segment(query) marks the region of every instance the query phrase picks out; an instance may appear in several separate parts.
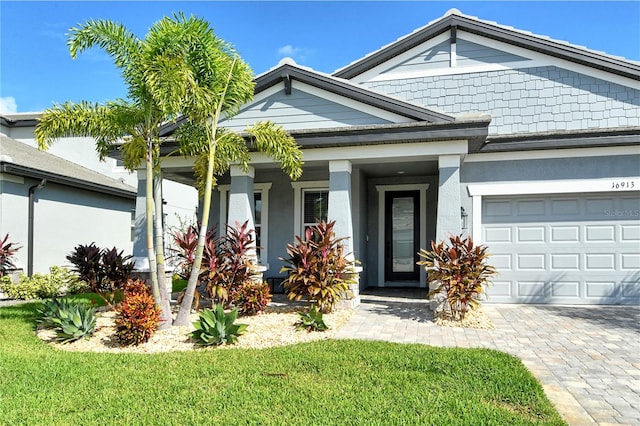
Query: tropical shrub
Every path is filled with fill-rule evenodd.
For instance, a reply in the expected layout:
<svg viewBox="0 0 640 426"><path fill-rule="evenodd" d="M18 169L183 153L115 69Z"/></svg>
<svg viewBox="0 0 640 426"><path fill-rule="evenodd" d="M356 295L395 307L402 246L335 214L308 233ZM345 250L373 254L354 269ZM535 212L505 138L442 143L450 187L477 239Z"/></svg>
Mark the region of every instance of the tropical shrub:
<svg viewBox="0 0 640 426"><path fill-rule="evenodd" d="M4 277L0 283L0 290L10 298L27 300L39 298L49 298L58 296L69 293L78 292L86 288L86 284L80 280L78 276L74 274L66 268L51 266L49 274L34 274L30 277L22 274L16 284L8 277Z"/></svg>
<svg viewBox="0 0 640 426"><path fill-rule="evenodd" d="M15 269L14 257L15 253L22 247L17 247L15 243L9 241L9 234L7 233L4 238L0 242L0 277L5 276L8 270Z"/></svg>
<svg viewBox="0 0 640 426"><path fill-rule="evenodd" d="M65 258L74 265L74 269L79 275L81 279L87 283L92 291L102 294L113 292L118 289L121 289L130 277L134 267L134 263L130 260L134 257L130 255L123 256L123 251L119 251L114 247L110 249L102 249L92 243L88 245L79 245Z"/></svg>
<svg viewBox="0 0 640 426"><path fill-rule="evenodd" d="M236 295L241 286L250 281L253 268L249 253L254 244L253 231L248 228L248 221L241 225L236 224L236 228L228 225L226 234L215 238L215 228L208 231L206 235L201 268L199 278L202 290L211 298L227 306L234 304ZM194 224L182 231L174 232L174 242L177 247L173 256L177 261L180 277L186 279L190 274L197 244L198 229Z"/></svg>
<svg viewBox="0 0 640 426"><path fill-rule="evenodd" d="M326 324L323 319L323 313L317 310L315 306L312 306L308 312L298 312L300 319L294 324L298 330L307 330L308 332L315 331L324 331L329 328Z"/></svg>
<svg viewBox="0 0 640 426"><path fill-rule="evenodd" d="M353 267L353 263L347 259L344 247L341 243L345 238L336 238L333 229L336 221L326 222L322 221L306 230L304 240L297 235L295 245L288 244L287 249L288 258L279 258L288 265L281 268L281 272L287 272L287 276L282 284L288 294L288 298L297 300L306 299L321 312L326 313L331 312L337 303L346 295L350 295L349 285L355 283Z"/></svg>
<svg viewBox="0 0 640 426"><path fill-rule="evenodd" d="M53 327L56 333L56 340L65 343L73 342L82 338L88 338L93 334L96 325L95 308L89 303L70 300L64 298L45 302L40 309L40 321L43 325Z"/></svg>
<svg viewBox="0 0 640 426"><path fill-rule="evenodd" d="M424 259L417 263L425 267L429 283L435 283L435 288L429 293L430 297L443 293L446 304L444 310L450 310L455 319L463 319L470 308L474 309L479 305L481 296L485 291L490 279L496 272L495 268L486 263L489 256L487 247L482 245L475 245L470 237L450 236L448 242L442 240L438 245L432 240L430 252L421 248L419 255Z"/></svg>
<svg viewBox="0 0 640 426"><path fill-rule="evenodd" d="M204 310L199 313L199 320L193 323L196 330L189 334L201 345L211 345L232 344L236 343L239 336L245 333L248 326L247 324L235 324L239 311L235 309L225 314L222 304L216 304L213 309Z"/></svg>
<svg viewBox="0 0 640 426"><path fill-rule="evenodd" d="M233 296L233 304L239 311L240 315L254 315L263 311L271 301L271 296L269 286L267 283L261 282L246 281L238 289Z"/></svg>
<svg viewBox="0 0 640 426"><path fill-rule="evenodd" d="M147 342L153 335L159 326L161 318L161 310L156 304L149 286L142 280L130 280L124 286L124 298L116 310L117 314L116 323L116 336L122 345L136 345Z"/></svg>

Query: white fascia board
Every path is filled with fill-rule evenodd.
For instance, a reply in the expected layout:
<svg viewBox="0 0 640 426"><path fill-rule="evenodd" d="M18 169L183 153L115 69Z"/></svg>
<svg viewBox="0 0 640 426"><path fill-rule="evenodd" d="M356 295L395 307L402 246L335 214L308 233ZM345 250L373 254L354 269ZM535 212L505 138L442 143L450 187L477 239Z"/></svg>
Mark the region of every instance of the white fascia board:
<svg viewBox="0 0 640 426"><path fill-rule="evenodd" d="M451 155L468 156L468 145L466 140L448 140L450 141L386 144L382 144L366 146L352 146L303 149L303 158L304 162L317 161L346 160L363 162L367 161L388 162L407 160L417 161L427 159L436 161L440 155ZM193 169L194 157L170 157L162 161L162 169ZM271 164L276 162L264 153L256 152L251 154L251 164Z"/></svg>
<svg viewBox="0 0 640 426"><path fill-rule="evenodd" d="M549 194L587 193L604 192L615 192L640 191L640 176L635 177L616 177L592 179L564 180L511 182L478 184L471 184L466 187L471 197L485 196L514 195Z"/></svg>
<svg viewBox="0 0 640 426"><path fill-rule="evenodd" d="M450 32L445 32L385 62L361 74L354 77L351 81L358 83L363 83L371 81L376 81L380 74L383 73L390 68L397 66L428 49L433 47L440 43L450 39ZM383 80L395 79L385 77L381 79ZM386 77L391 74L384 74Z"/></svg>
<svg viewBox="0 0 640 426"><path fill-rule="evenodd" d="M299 90L309 94L350 108L388 121L392 123L402 123L415 121L404 116L380 109L346 97L326 91L299 81L292 79L292 90Z"/></svg>
<svg viewBox="0 0 640 426"><path fill-rule="evenodd" d="M401 160L410 160L417 161L425 159L435 159L442 155L467 155L467 140L450 140L452 141L411 143L385 144L366 146L352 146L323 148L303 149L303 158L305 162L316 161L329 161L339 159L363 162L369 160L374 160L378 162L391 162ZM263 164L274 163L274 160L262 153L252 153L252 164Z"/></svg>
<svg viewBox="0 0 640 426"><path fill-rule="evenodd" d="M583 148L559 149L527 151L516 151L488 153L475 153L467 155L465 159L465 163L480 162L503 161L531 160L540 159L568 158L589 157L614 156L640 155L640 146L636 145L634 146L621 146L605 147Z"/></svg>

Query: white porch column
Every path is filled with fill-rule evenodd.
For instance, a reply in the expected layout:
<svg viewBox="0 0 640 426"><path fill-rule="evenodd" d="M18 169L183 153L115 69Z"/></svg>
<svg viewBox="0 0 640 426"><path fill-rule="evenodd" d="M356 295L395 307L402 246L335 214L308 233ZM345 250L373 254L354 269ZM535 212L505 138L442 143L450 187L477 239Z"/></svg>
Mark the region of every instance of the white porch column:
<svg viewBox="0 0 640 426"><path fill-rule="evenodd" d="M143 272L149 272L149 267L148 254L146 238L146 170L137 170L137 193L135 211L135 225L133 247L133 253L136 271Z"/></svg>
<svg viewBox="0 0 640 426"><path fill-rule="evenodd" d="M229 196L227 225L234 227L242 225L246 221L248 221L248 229L255 231L254 212L253 213L254 203L254 181L255 171L252 166L245 172L240 166L231 166L230 171L231 180ZM254 259L252 263L257 264L257 257L255 247L250 250L249 255Z"/></svg>
<svg viewBox="0 0 640 426"><path fill-rule="evenodd" d="M335 233L338 238L346 237L348 239L342 241L348 259L353 262L355 261L353 253L354 248L353 241L353 224L351 190L351 162L347 160L337 160L329 162L329 170L330 174L329 183L328 220L336 222L334 228ZM362 269L354 265L355 270L356 283L349 287L354 297L347 301L346 305L350 307L356 306L360 303L359 290L359 273Z"/></svg>
<svg viewBox="0 0 640 426"><path fill-rule="evenodd" d="M461 206L460 183L459 169L460 169L460 155L442 155L438 157L439 175L438 203L437 208L436 241L438 242L446 238L450 235L459 235L461 232L461 217L460 210Z"/></svg>

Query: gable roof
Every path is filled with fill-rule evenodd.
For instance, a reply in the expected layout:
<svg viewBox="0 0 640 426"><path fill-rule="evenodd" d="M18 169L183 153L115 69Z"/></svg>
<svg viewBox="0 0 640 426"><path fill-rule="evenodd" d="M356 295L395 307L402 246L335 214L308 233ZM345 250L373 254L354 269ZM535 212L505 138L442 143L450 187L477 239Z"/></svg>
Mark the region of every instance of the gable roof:
<svg viewBox="0 0 640 426"><path fill-rule="evenodd" d="M286 91L292 79L344 97L419 121L425 121L434 123L451 122L455 121L454 117L428 109L422 106L391 97L378 92L374 92L352 82L297 65L291 58L285 58L274 68L256 77L255 82L255 93L257 94L271 87L284 81Z"/></svg>
<svg viewBox="0 0 640 426"><path fill-rule="evenodd" d="M132 186L46 152L41 151L26 144L22 143L3 134L0 134L0 172L38 179L46 178L48 181L83 189L127 198L135 199L137 191Z"/></svg>
<svg viewBox="0 0 640 426"><path fill-rule="evenodd" d="M433 21L409 34L336 71L332 75L339 78L351 79L387 61L392 58L417 46L449 30L454 38L457 28L465 31L538 52L640 81L640 64L623 58L609 55L603 52L596 51L580 46L519 30L512 27L500 25L494 22L481 20L472 16L465 15L455 9L451 9L442 17Z"/></svg>

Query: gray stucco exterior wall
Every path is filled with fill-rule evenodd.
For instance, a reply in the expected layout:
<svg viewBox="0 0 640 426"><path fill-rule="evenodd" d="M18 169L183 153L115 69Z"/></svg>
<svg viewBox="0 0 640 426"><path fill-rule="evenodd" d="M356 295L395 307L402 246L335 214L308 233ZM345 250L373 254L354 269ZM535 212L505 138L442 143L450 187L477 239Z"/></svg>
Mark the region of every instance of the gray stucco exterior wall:
<svg viewBox="0 0 640 426"><path fill-rule="evenodd" d="M95 243L100 247L115 247L129 255L132 249L131 234L131 211L135 208L133 200L82 190L49 182L45 187L35 191L34 215L34 273L46 273L52 265L63 266L68 265L66 257L76 245ZM2 233L9 232L11 240L23 247L16 255L17 266L26 270L28 254L28 189L41 181L25 178L23 184L2 180Z"/></svg>

